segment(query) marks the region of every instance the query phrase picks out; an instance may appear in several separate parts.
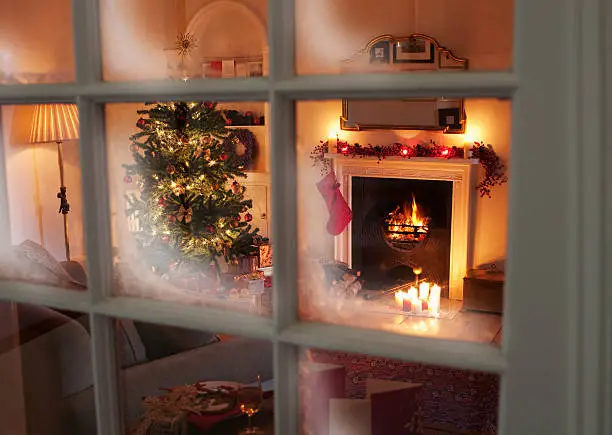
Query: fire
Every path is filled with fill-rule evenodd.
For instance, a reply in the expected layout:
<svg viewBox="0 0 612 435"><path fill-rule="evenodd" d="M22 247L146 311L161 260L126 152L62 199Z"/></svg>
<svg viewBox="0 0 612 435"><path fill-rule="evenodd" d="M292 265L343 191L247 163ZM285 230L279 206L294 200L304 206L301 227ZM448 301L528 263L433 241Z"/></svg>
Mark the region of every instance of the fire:
<svg viewBox="0 0 612 435"><path fill-rule="evenodd" d="M390 239L396 241L416 242L423 240L429 231L428 225L429 219L420 213L416 200L413 193L411 205L405 202L394 210L385 221L386 228L385 232Z"/></svg>

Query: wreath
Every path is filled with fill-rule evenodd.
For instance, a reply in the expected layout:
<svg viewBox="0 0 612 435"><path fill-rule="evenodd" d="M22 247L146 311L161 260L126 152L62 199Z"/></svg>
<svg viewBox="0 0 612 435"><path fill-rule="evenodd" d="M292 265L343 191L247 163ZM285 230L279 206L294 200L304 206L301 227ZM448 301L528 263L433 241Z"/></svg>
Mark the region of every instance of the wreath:
<svg viewBox="0 0 612 435"><path fill-rule="evenodd" d="M224 150L231 155L238 165L247 168L250 166L258 151L258 145L256 137L250 130L244 129L231 130L232 131L228 137L224 140ZM237 148L240 143L244 148L244 152L239 154Z"/></svg>

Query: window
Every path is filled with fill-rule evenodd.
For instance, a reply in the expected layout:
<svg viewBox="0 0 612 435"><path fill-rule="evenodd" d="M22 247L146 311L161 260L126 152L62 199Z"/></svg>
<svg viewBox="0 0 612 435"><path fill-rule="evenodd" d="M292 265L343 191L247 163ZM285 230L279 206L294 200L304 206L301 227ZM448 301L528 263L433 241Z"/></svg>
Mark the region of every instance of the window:
<svg viewBox="0 0 612 435"><path fill-rule="evenodd" d="M267 11L269 65L253 66L251 77L222 80L201 80L180 70L174 81L148 77L134 57L114 58L108 44L121 43L121 36L104 27L118 11L120 2L87 0L61 3L66 16L72 15L76 80L45 79L40 83L15 83L0 74L0 105L76 104L79 110L79 150L82 179L83 231L87 261L88 293L70 291L47 285L1 280L0 298L9 302L54 308L86 314L91 335L92 374L98 434L123 434L119 387L114 381L117 371L116 318L261 339L273 343L276 434L299 434L299 350L305 348L365 354L500 375L499 432L507 434L606 433L610 428L610 344L612 334L605 310L609 301L610 276L604 272L611 255L603 237L610 192L603 175L612 172L605 145L610 146L610 135L603 127L609 104L602 91L611 87L604 74L605 57L602 16L609 13L600 3L571 1L561 4L517 0L506 12L514 16L510 62L499 68L484 61L478 71L401 74L334 74L300 63L299 50L316 50L297 37L303 1L272 0L258 10ZM498 98L511 107L512 143L510 154L508 208L508 264L501 346L398 334L349 326L300 321L298 284L301 271L299 266L298 157L296 111L316 100L386 100L391 99L469 99ZM107 152L112 105L181 100L230 102L245 101L269 104L271 230L274 247L273 317L115 294L113 290L113 230L111 193L112 158ZM11 244L12 207L6 149L11 140L8 113L2 110L0 162L0 239L5 247ZM374 58L429 59L438 47L413 36L404 41L383 38L384 46L371 46ZM207 73L223 75L223 59L216 59ZM14 3L5 1L0 6L0 20L4 20ZM24 36L3 33L9 49ZM444 14L444 21L467 19L468 7L463 14ZM366 21L371 14L398 14L393 10L377 10L359 16ZM333 35L337 41L351 29L337 28ZM193 2L173 2L193 12ZM135 3L129 5L138 13L149 8ZM452 125L448 114L436 121ZM351 13L348 5L335 14Z"/></svg>

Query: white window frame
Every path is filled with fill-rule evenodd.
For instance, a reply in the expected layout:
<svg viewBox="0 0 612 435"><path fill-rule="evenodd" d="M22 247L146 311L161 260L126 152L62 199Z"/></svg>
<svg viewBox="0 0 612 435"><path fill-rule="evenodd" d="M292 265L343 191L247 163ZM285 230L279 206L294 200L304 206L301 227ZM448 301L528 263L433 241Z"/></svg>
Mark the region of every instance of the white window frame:
<svg viewBox="0 0 612 435"><path fill-rule="evenodd" d="M122 435L117 383L107 381L116 374L112 319L120 317L268 339L273 342L276 384L276 434L298 434L297 352L301 346L334 349L491 372L502 374L499 433L523 435L596 434L612 433L610 413L612 406L612 322L605 309L611 306L612 273L605 266L612 258L612 188L612 136L609 129L612 97L612 13L604 0L515 0L514 63L513 71L392 75L328 76L294 76L294 8L292 0L269 0L270 73L268 78L244 80L118 83L102 82L97 0L72 0L77 83L0 86L0 104L75 102L79 105L83 196L97 200L83 202L89 278L89 294L15 282L0 282L0 299L89 312L92 328L92 354L99 435ZM503 347L499 349L481 344L393 335L384 332L299 322L297 314L297 221L295 125L295 100L450 96L511 98L513 102L510 183L508 265ZM275 247L275 314L272 320L240 314L154 301L111 296L111 233L103 103L136 101L202 98L224 101L270 101L273 230ZM0 145L0 243L11 241L4 150Z"/></svg>

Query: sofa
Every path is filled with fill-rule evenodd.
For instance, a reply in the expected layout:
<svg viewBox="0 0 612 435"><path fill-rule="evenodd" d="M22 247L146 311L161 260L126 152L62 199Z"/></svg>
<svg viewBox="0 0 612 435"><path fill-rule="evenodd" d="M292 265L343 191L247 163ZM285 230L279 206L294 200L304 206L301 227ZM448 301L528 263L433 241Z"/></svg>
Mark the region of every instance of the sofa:
<svg viewBox="0 0 612 435"><path fill-rule="evenodd" d="M106 380L118 383L121 409L127 427L133 426L142 411L141 401L144 396L163 394L162 388L188 384L203 380L223 380L241 382L253 382L259 374L263 380L273 379L272 347L269 342L235 337L220 338L212 333L132 321L127 319L115 319L118 378ZM97 433L92 375L93 371L88 315L25 304L17 304L17 317L20 334L20 347L10 352L20 352L23 383L24 406L27 420L27 433L39 435L80 434L89 435ZM53 279L60 279L62 287L83 290L83 285L69 274L63 275L66 269L29 241L15 249L19 265L14 259L0 261L0 277L12 279L17 277L4 275L2 267L10 264L23 269L23 262L35 260L30 278L35 278L35 282L58 285ZM42 264L62 277L49 279L41 269L35 269Z"/></svg>

